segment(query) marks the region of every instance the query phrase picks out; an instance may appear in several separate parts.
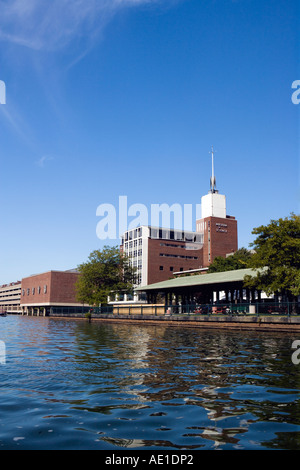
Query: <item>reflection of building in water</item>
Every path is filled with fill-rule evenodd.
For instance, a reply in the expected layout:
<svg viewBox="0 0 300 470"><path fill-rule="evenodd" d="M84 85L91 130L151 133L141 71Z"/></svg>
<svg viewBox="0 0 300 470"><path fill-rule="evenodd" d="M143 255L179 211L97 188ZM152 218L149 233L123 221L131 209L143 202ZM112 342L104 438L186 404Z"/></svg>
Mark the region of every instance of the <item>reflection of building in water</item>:
<svg viewBox="0 0 300 470"><path fill-rule="evenodd" d="M126 380L120 383L120 392L130 395L134 399L136 399L140 402L144 403L148 399L144 396L147 391L147 387L142 388L149 369L149 354L150 350L149 343L151 336L148 328L130 327L123 328L118 325L111 325L116 334L120 339L121 343L126 345L126 349L124 351L124 359L126 358L127 364L130 360L130 366L127 370ZM132 407L137 409L142 405L138 404ZM118 352L120 353L122 359L122 352Z"/></svg>
<svg viewBox="0 0 300 470"><path fill-rule="evenodd" d="M287 337L274 338L273 334L247 332L241 336L238 332L203 331L184 328L149 326L144 327L119 324L110 326L114 331L114 342L116 349L113 358L118 358L117 367L124 361L126 366L121 366L121 374L111 372L114 378L114 389L120 391L115 405L117 410L113 425L99 439L118 447L131 448L139 448L153 446L188 449L237 447L242 446L252 431L251 426L259 421L272 421L277 412L280 416L285 409L281 407L285 404L269 401L268 394L264 397L268 406L264 406L262 402L264 390L263 379L267 377L267 385L271 375L282 377L281 371L286 370L286 362L275 356L276 351L285 350ZM130 439L126 438L125 429L126 419L131 427ZM124 420L118 427L118 420ZM292 403L287 403L289 409ZM274 362L275 368L270 367Z"/></svg>

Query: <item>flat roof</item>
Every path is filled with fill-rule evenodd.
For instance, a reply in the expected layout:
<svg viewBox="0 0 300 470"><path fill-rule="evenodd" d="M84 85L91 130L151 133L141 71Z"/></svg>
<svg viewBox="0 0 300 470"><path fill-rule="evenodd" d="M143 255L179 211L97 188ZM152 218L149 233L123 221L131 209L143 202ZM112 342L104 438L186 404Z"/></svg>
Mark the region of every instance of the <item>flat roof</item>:
<svg viewBox="0 0 300 470"><path fill-rule="evenodd" d="M256 271L249 268L247 269L233 270L229 271L207 274L197 275L178 277L177 278L168 280L138 288L137 291L143 291L160 290L176 288L187 287L206 286L204 285L220 284L236 282L242 282L246 275L255 275Z"/></svg>
<svg viewBox="0 0 300 470"><path fill-rule="evenodd" d="M74 269L66 270L62 271L58 270L49 270L39 273L32 274L23 278L24 279L28 279L33 277L37 277L45 274L54 273L60 273L65 274L67 273L80 274L78 270L76 268Z"/></svg>

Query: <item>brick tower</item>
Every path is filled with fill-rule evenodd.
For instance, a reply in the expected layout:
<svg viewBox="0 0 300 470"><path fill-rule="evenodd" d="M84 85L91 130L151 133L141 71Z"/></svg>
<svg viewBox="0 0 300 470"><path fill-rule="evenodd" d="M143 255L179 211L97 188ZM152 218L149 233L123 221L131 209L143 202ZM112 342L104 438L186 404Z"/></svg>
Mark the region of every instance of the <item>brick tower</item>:
<svg viewBox="0 0 300 470"><path fill-rule="evenodd" d="M203 241L203 266L205 267L210 265L213 261L215 257L220 256L224 257L235 252L238 248L237 225L236 217L228 216L226 212L226 196L219 194L219 192L216 188L216 180L214 172L214 151L212 147L212 175L210 179L210 189L207 195L203 196L201 199L201 212L202 218L196 221L196 231L204 234Z"/></svg>

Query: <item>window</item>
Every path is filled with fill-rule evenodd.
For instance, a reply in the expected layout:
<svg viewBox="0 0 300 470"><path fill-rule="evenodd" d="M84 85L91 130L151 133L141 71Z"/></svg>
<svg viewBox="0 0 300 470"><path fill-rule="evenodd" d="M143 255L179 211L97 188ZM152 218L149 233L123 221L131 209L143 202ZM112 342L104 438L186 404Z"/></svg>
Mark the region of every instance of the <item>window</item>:
<svg viewBox="0 0 300 470"><path fill-rule="evenodd" d="M160 268L160 271L163 271L164 268L162 267L164 266L160 266L159 270Z"/></svg>
<svg viewBox="0 0 300 470"><path fill-rule="evenodd" d="M163 257L175 258L186 259L190 259L197 260L198 258L199 257L192 256L188 256L172 254L164 253L160 253L160 256Z"/></svg>
<svg viewBox="0 0 300 470"><path fill-rule="evenodd" d="M47 292L47 285L44 285L44 294L48 293Z"/></svg>
<svg viewBox="0 0 300 470"><path fill-rule="evenodd" d="M31 289L27 288L27 295L30 295L30 290Z"/></svg>
<svg viewBox="0 0 300 470"><path fill-rule="evenodd" d="M41 292L41 288L42 287L38 286L38 294L42 293Z"/></svg>
<svg viewBox="0 0 300 470"><path fill-rule="evenodd" d="M35 288L33 286L32 291L32 295L35 295Z"/></svg>
<svg viewBox="0 0 300 470"><path fill-rule="evenodd" d="M170 271L173 271L174 269L172 265L170 268Z"/></svg>

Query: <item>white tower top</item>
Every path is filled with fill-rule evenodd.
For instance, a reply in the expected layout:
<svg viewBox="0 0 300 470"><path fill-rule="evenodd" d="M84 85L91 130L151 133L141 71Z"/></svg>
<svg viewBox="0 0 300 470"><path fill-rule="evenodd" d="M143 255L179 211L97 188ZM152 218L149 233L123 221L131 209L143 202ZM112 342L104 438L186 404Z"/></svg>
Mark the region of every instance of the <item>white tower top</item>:
<svg viewBox="0 0 300 470"><path fill-rule="evenodd" d="M209 193L201 198L202 218L211 217L226 218L226 196L219 194L218 190L216 190L216 180L214 170L214 151L213 146L211 151L212 159L212 175L210 179L210 189Z"/></svg>

